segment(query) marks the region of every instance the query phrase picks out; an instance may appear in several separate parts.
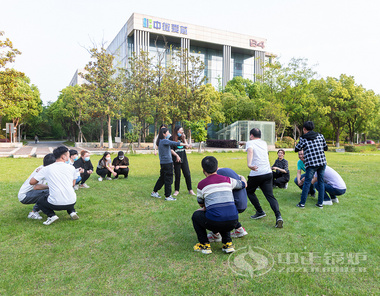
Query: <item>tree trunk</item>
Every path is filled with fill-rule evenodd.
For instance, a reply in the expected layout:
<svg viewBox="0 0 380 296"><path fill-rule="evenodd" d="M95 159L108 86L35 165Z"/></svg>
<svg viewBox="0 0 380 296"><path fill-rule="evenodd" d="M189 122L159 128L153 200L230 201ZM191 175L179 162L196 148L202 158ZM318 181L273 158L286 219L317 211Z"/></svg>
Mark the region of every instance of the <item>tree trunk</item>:
<svg viewBox="0 0 380 296"><path fill-rule="evenodd" d="M107 148L111 149L113 148L112 137L111 122L111 117L112 116L108 115L108 120L107 124L108 128L108 137L109 147Z"/></svg>
<svg viewBox="0 0 380 296"><path fill-rule="evenodd" d="M340 135L340 130L339 127L336 131L336 147L340 147L339 139Z"/></svg>
<svg viewBox="0 0 380 296"><path fill-rule="evenodd" d="M100 141L100 147L103 147L104 145L104 136L103 121L103 116L101 119L101 126Z"/></svg>

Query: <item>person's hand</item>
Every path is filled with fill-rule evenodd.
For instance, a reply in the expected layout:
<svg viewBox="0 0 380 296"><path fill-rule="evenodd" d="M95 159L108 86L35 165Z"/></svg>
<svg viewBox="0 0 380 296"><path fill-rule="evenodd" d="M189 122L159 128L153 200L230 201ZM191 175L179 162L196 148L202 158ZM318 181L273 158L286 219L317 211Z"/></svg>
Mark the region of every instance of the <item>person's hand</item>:
<svg viewBox="0 0 380 296"><path fill-rule="evenodd" d="M181 159L178 154L176 157L176 162L181 162Z"/></svg>
<svg viewBox="0 0 380 296"><path fill-rule="evenodd" d="M116 177L117 175L117 173L116 172L112 172L113 176Z"/></svg>
<svg viewBox="0 0 380 296"><path fill-rule="evenodd" d="M117 171L120 167L121 166L115 166L115 168Z"/></svg>
<svg viewBox="0 0 380 296"><path fill-rule="evenodd" d="M272 170L279 170L279 168L278 167L274 167L273 165Z"/></svg>
<svg viewBox="0 0 380 296"><path fill-rule="evenodd" d="M94 172L92 170L88 170L87 172L88 174L92 174Z"/></svg>
<svg viewBox="0 0 380 296"><path fill-rule="evenodd" d="M79 168L79 173L82 173L80 174L84 173L84 169L83 168Z"/></svg>
<svg viewBox="0 0 380 296"><path fill-rule="evenodd" d="M251 166L253 165L250 165L247 167L254 171L257 171L258 169L259 168L255 165Z"/></svg>
<svg viewBox="0 0 380 296"><path fill-rule="evenodd" d="M244 176L240 175L239 176L242 182L245 182L243 183L247 184L247 182Z"/></svg>

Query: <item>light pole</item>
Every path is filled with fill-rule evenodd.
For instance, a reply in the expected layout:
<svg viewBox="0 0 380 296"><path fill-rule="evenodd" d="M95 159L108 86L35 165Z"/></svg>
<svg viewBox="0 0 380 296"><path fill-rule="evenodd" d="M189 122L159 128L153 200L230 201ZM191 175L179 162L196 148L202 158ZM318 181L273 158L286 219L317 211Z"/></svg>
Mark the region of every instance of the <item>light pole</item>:
<svg viewBox="0 0 380 296"><path fill-rule="evenodd" d="M20 128L22 124L23 126L23 123L22 123L18 125L18 142L21 142Z"/></svg>

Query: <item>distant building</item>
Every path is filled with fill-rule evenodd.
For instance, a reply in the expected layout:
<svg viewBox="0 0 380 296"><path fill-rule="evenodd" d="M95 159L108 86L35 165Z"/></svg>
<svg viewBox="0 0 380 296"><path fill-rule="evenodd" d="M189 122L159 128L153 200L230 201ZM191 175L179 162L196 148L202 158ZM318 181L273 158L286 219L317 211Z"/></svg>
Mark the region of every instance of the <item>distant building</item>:
<svg viewBox="0 0 380 296"><path fill-rule="evenodd" d="M207 82L216 87L220 86L224 87L230 79L236 76L240 76L255 81L255 74L263 75L263 65L266 59L270 59L273 55L266 52L267 40L264 38L225 31L166 19L134 13L132 15L108 47L107 51L115 56L114 64L118 67L127 67L128 58L132 55L132 52L148 51L153 59L157 59L157 51L164 52L166 47L187 49L191 55L199 56L206 66L204 74L207 78ZM168 49L164 58L164 64L170 57L170 52Z"/></svg>
<svg viewBox="0 0 380 296"><path fill-rule="evenodd" d="M86 80L79 75L79 73L87 73L87 71L83 69L77 69L74 75L69 84L69 86L81 85L87 82L86 81Z"/></svg>

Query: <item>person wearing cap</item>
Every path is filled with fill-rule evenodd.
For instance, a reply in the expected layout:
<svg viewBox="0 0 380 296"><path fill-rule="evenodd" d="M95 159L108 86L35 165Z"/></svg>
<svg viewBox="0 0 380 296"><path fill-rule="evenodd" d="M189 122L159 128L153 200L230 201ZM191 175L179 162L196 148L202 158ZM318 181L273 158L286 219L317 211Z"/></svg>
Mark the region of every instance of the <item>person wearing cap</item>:
<svg viewBox="0 0 380 296"><path fill-rule="evenodd" d="M125 156L123 151L119 151L118 154L118 156L114 158L112 164L114 167L114 172L116 172L117 176L116 174L115 178L116 180L119 176L120 175L124 175L124 179L128 177L129 169L129 161L128 157Z"/></svg>

